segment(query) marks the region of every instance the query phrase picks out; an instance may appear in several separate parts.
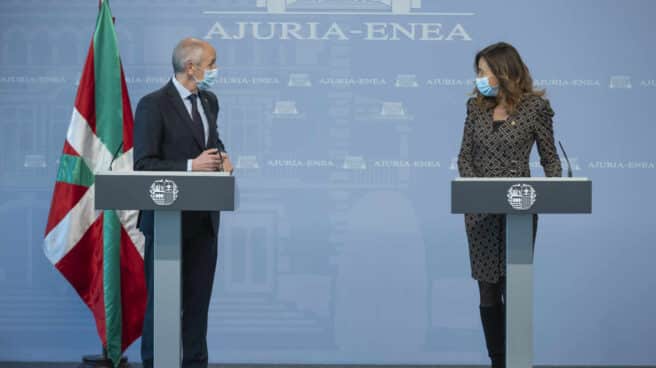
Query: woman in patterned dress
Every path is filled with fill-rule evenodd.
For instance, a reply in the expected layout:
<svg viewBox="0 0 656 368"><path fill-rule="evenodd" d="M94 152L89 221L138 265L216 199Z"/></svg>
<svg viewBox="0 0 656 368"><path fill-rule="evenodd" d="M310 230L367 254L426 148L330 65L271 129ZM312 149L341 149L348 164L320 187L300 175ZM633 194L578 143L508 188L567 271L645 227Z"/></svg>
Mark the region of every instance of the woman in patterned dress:
<svg viewBox="0 0 656 368"><path fill-rule="evenodd" d="M463 177L530 177L529 159L533 143L537 144L541 164L547 177L561 176L561 164L554 142L552 119L554 113L544 95L544 91L533 90L533 82L528 69L514 47L506 43L497 43L489 46L477 53L474 66L477 73L476 88L467 103L467 114L458 162L459 173ZM472 277L478 281L480 296L480 314L487 347L493 368L505 367L505 216L488 214L465 214L465 220L469 249ZM537 224L537 215L534 219L534 237Z"/></svg>

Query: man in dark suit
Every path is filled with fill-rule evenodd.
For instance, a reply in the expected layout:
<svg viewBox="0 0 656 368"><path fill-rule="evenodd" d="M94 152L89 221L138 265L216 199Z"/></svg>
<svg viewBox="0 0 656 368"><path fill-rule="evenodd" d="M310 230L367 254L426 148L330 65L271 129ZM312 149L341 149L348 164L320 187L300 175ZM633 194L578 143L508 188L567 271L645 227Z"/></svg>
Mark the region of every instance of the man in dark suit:
<svg viewBox="0 0 656 368"><path fill-rule="evenodd" d="M216 50L209 44L201 40L190 38L180 41L173 51L172 59L174 76L164 87L143 97L137 105L134 129L134 169L152 171L232 171L232 165L217 131L218 100L216 96L208 90L216 79ZM182 212L182 326L183 368L208 367L208 353L206 340L208 312L216 265L219 212ZM142 359L145 367L153 367L153 211L142 211L138 226L145 236L145 269L148 293L148 299L142 339Z"/></svg>

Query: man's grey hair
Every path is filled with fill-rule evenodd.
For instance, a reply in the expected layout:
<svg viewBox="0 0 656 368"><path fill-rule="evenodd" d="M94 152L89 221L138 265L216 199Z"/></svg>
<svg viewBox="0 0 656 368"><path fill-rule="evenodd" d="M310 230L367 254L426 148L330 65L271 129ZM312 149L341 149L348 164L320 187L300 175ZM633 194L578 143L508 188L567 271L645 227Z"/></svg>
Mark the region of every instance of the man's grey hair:
<svg viewBox="0 0 656 368"><path fill-rule="evenodd" d="M185 71L186 64L190 62L195 65L200 64L203 50L203 41L191 38L186 38L179 42L173 50L172 59L172 64L174 73L181 73Z"/></svg>

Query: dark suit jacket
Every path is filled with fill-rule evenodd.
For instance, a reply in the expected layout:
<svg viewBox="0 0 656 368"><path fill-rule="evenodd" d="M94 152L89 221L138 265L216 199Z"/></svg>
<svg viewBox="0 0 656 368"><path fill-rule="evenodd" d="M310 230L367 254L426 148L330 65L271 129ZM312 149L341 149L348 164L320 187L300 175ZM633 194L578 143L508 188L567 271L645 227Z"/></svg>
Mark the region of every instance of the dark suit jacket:
<svg viewBox="0 0 656 368"><path fill-rule="evenodd" d="M143 97L138 103L135 116L134 133L134 170L149 171L187 171L187 160L195 158L205 150L211 148L217 148L221 151L225 151L225 147L219 137L217 126L217 119L219 108L217 97L210 91L200 91L200 98L209 126L209 135L206 148L203 137L195 134L192 125L193 121L173 83L169 81L164 87ZM213 231L215 236L218 232L219 212L182 212L182 237L188 237L199 231ZM153 211L141 211L138 225L143 233L152 237L153 229Z"/></svg>

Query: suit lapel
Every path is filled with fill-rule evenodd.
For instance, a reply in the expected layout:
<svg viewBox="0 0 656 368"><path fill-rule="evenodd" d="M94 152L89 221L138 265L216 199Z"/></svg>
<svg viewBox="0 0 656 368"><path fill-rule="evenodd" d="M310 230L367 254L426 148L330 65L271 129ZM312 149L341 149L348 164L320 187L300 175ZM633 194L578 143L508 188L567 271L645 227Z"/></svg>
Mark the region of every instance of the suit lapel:
<svg viewBox="0 0 656 368"><path fill-rule="evenodd" d="M173 84L171 80L167 86L167 94L173 108L179 116L186 124L189 129L191 129L194 139L200 148L202 151L205 146L203 138L203 131L199 132L198 129L194 129L194 123L183 102L181 97Z"/></svg>

